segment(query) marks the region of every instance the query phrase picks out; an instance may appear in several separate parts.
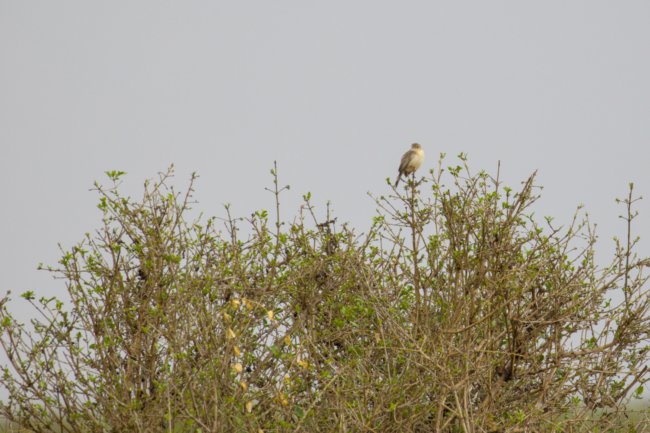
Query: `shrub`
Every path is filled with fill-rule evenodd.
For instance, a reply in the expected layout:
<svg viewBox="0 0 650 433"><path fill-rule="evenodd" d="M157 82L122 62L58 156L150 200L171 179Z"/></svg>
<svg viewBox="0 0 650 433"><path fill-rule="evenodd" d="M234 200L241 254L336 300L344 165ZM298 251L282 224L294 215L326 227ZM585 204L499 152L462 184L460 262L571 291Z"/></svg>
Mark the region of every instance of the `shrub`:
<svg viewBox="0 0 650 433"><path fill-rule="evenodd" d="M644 426L624 416L629 399L642 395L647 373L650 300L642 271L650 262L634 255L630 226L634 218L632 186L625 200L627 232L607 267L594 263L594 228L578 214L569 227L555 227L550 219L538 221L530 209L537 198L533 174L517 192L484 172L472 175L461 154L461 166L436 169L429 178L411 179L406 187L375 198L379 210L366 234L359 234L327 213L320 219L308 193L295 219L281 221L277 172L272 170L276 203L273 221L263 209L246 218L213 218L188 221L195 176L184 194L169 186L171 171L145 184L143 199L136 201L119 193L120 172L110 172L111 187L97 186L103 226L70 249L50 271L65 281L70 302L23 293L39 314L30 327L18 322L8 309L9 293L1 300L2 346L9 360L1 380L9 395L1 408L6 419L34 432L102 432L359 431L396 432L617 431Z"/></svg>

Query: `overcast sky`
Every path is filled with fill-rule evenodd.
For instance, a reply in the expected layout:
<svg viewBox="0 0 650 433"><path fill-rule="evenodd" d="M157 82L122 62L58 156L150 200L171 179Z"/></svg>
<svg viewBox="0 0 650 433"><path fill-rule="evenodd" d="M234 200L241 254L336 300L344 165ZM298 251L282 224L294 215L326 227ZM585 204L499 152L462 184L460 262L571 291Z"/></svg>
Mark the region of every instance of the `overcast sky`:
<svg viewBox="0 0 650 433"><path fill-rule="evenodd" d="M576 206L582 202L599 228L603 255L612 250L611 236L624 231L614 199L625 194L628 182L635 182L638 192L649 197L640 204L636 232L643 237L639 251L650 256L650 3L646 1L352 1L50 1L0 0L0 243L0 291L34 289L55 295L63 286L34 269L39 262L56 263L59 242L68 247L101 223L95 194L89 191L95 179L105 180L104 170L127 170L126 189L137 196L143 180L175 163L178 185L184 185L192 170L201 175L197 188L198 208L208 214L223 214L221 204L231 202L235 213L246 217L254 209L271 207L268 169L278 159L281 181L293 187L284 200L284 216L293 215L301 194L311 191L317 204L331 200L340 221L349 221L360 231L366 230L375 207L366 192L386 193L385 177L394 177L400 157L413 140L422 144L428 156L423 169L434 168L438 152L469 154L471 167L494 171L500 159L504 178L514 185L536 169L545 188L536 212L566 223Z"/></svg>

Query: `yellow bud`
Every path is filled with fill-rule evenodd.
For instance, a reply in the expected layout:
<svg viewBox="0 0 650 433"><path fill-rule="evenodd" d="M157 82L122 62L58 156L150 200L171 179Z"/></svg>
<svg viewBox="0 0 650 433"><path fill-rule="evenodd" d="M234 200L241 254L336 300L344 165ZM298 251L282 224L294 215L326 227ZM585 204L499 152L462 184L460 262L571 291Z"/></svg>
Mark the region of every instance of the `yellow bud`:
<svg viewBox="0 0 650 433"><path fill-rule="evenodd" d="M266 314L268 319L271 321L274 321L274 312L272 310L268 310Z"/></svg>
<svg viewBox="0 0 650 433"><path fill-rule="evenodd" d="M222 313L224 322L229 323L232 321L232 318L228 313L224 312Z"/></svg>
<svg viewBox="0 0 650 433"><path fill-rule="evenodd" d="M287 344L287 346L291 345L291 339L289 335L285 335L283 340L286 346Z"/></svg>
<svg viewBox="0 0 650 433"><path fill-rule="evenodd" d="M245 405L246 411L249 413L251 413L253 408L253 401L248 401Z"/></svg>
<svg viewBox="0 0 650 433"><path fill-rule="evenodd" d="M241 373L243 371L243 367L241 363L235 363L232 367L233 371L235 371L237 373Z"/></svg>
<svg viewBox="0 0 650 433"><path fill-rule="evenodd" d="M286 397L283 396L280 401L280 402L282 405L283 406L287 406L289 403Z"/></svg>
<svg viewBox="0 0 650 433"><path fill-rule="evenodd" d="M234 298L230 300L230 303L233 308L236 309L240 306L240 302L239 299Z"/></svg>
<svg viewBox="0 0 650 433"><path fill-rule="evenodd" d="M254 308L254 304L249 299L245 298L243 298L243 302L245 306L248 310L252 310Z"/></svg>
<svg viewBox="0 0 650 433"><path fill-rule="evenodd" d="M300 367L305 368L305 369L309 367L309 365L308 361L303 360L299 359L298 358L297 363Z"/></svg>
<svg viewBox="0 0 650 433"><path fill-rule="evenodd" d="M240 356L241 354L241 352L238 346L234 346L233 349L233 353L234 351L235 356Z"/></svg>
<svg viewBox="0 0 650 433"><path fill-rule="evenodd" d="M228 339L232 339L236 338L236 334L234 332L231 328L228 328L227 333L227 337Z"/></svg>
<svg viewBox="0 0 650 433"><path fill-rule="evenodd" d="M246 382L242 381L240 381L239 384L243 391L246 392L248 388L248 386Z"/></svg>

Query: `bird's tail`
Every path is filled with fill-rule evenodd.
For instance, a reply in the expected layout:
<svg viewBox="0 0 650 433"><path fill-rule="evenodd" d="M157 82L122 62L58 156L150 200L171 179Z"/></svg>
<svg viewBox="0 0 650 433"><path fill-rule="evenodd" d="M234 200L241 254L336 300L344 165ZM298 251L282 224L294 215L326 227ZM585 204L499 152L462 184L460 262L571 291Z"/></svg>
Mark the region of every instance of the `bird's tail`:
<svg viewBox="0 0 650 433"><path fill-rule="evenodd" d="M394 187L397 187L399 183L399 182L401 179L401 174L399 174L395 182Z"/></svg>

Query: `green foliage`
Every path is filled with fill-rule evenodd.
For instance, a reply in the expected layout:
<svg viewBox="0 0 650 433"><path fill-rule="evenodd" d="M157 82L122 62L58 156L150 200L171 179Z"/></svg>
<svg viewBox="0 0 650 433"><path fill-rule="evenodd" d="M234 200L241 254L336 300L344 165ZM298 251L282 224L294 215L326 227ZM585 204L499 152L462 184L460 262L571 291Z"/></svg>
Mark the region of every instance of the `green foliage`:
<svg viewBox="0 0 650 433"><path fill-rule="evenodd" d="M121 196L116 183L125 172L107 172L113 187L97 187L103 227L66 252L52 273L66 281L70 303L53 298L36 300L32 291L22 295L40 313L31 330L14 318L8 308L8 295L1 300L2 343L9 363L0 381L10 395L1 408L5 417L25 429L37 432L200 432L439 431L641 431L645 421L620 416L630 398L641 396L647 378L649 303L643 270L650 262L633 255L634 240L619 244L611 265L599 268L594 264L594 228L579 218L563 229L536 221L530 209L536 198L533 176L516 192L485 173L470 174L465 154L460 155L461 164L435 173L376 199L379 210L367 234L359 235L327 213L320 219L308 193L296 218L280 220L279 195L289 187L279 187L277 166L272 171L276 212L256 211L247 219L233 217L226 206L226 218L187 221L194 181L182 195L168 185L170 172L147 184L140 202ZM632 191L625 200L628 230L634 217ZM623 302L610 302L616 290L625 293Z"/></svg>
<svg viewBox="0 0 650 433"><path fill-rule="evenodd" d="M115 182L119 180L120 178L126 174L126 172L122 171L110 170L112 171L106 171L105 173L109 179L110 179Z"/></svg>

